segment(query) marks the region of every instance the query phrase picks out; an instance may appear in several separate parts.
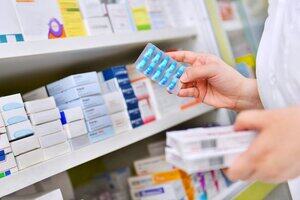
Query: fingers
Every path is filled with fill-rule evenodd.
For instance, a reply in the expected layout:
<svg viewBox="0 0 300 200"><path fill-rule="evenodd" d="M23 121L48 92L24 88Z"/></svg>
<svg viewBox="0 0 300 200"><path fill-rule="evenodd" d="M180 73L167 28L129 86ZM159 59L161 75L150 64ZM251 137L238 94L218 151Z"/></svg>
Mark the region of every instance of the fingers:
<svg viewBox="0 0 300 200"><path fill-rule="evenodd" d="M200 67L187 67L185 72L180 79L182 81L180 82L186 83L195 81L200 80L204 80L212 77L217 74L218 71L217 70L214 66L202 66Z"/></svg>
<svg viewBox="0 0 300 200"><path fill-rule="evenodd" d="M193 87L189 88L181 89L178 94L179 97L190 97L199 98L200 94L199 90L195 87Z"/></svg>
<svg viewBox="0 0 300 200"><path fill-rule="evenodd" d="M260 130L264 127L263 126L268 124L268 117L266 112L264 111L245 111L241 113L240 113L237 118L235 124L235 130L239 131L242 130Z"/></svg>
<svg viewBox="0 0 300 200"><path fill-rule="evenodd" d="M196 61L198 56L199 56L198 54L190 51L176 51L174 52L168 52L167 54L174 59L179 62L183 62L185 63L192 64Z"/></svg>

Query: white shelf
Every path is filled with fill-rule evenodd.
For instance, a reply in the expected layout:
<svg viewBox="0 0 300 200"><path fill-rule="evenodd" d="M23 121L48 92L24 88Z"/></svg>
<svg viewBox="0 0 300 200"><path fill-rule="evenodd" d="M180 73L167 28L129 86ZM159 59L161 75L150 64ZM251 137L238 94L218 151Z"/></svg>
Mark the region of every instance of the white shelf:
<svg viewBox="0 0 300 200"><path fill-rule="evenodd" d="M98 36L79 37L41 41L23 42L12 44L0 44L0 90L2 93L0 96L21 91L29 91L42 85L44 85L71 74L97 70L102 70L106 67L121 64L127 64L134 61L143 47L150 41L159 45L171 47L178 42L186 41L197 37L197 29L192 27L186 27L184 28L173 28L167 29L146 31L124 34L110 34Z"/></svg>
<svg viewBox="0 0 300 200"><path fill-rule="evenodd" d="M244 190L251 185L249 184L251 183L243 182L236 182L227 189L221 193L216 197L215 196L214 200L229 200L234 199L234 197L241 193Z"/></svg>
<svg viewBox="0 0 300 200"><path fill-rule="evenodd" d="M117 150L156 134L181 123L213 110L214 108L204 105L196 106L175 114L171 114L158 121L153 122L149 124L133 130L127 133L121 134L100 142L92 144L79 150L70 153L28 168L10 176L0 179L0 198L7 195L33 184L52 176L87 162L94 159L110 153Z"/></svg>
<svg viewBox="0 0 300 200"><path fill-rule="evenodd" d="M166 42L171 42L189 38L196 37L197 33L196 29L192 27L188 27L184 28L174 28L158 30L146 31L124 34L110 34L98 36L77 37L71 38L60 39L39 41L23 42L11 44L0 44L0 78L10 75L14 73L19 73L24 70L32 72L41 72L49 67L63 67L66 65L76 65L82 61L89 61L113 55L117 55L121 52L125 52L134 48L142 47L149 42L157 43Z"/></svg>

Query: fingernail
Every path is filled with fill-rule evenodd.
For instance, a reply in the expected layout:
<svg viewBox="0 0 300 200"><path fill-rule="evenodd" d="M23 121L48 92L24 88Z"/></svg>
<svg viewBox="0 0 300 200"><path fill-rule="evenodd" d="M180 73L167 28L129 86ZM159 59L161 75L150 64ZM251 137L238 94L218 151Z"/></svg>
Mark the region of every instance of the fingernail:
<svg viewBox="0 0 300 200"><path fill-rule="evenodd" d="M188 77L186 73L185 73L181 76L180 80L183 82L188 82Z"/></svg>

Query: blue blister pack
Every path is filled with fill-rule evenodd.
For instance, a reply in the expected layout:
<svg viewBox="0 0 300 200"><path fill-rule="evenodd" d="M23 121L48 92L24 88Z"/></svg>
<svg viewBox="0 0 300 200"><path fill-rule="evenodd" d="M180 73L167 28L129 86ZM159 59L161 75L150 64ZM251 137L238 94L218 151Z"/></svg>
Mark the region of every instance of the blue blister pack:
<svg viewBox="0 0 300 200"><path fill-rule="evenodd" d="M186 66L176 61L159 49L154 45L149 43L145 48L135 63L136 69L160 85L167 88L170 93L177 94L182 86L181 81L180 83L180 78L183 74L185 72Z"/></svg>

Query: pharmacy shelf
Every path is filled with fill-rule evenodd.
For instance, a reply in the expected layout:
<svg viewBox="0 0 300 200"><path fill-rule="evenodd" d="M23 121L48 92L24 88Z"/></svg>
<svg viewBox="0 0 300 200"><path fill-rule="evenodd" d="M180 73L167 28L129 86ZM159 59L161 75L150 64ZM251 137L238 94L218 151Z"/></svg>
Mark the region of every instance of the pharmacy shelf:
<svg viewBox="0 0 300 200"><path fill-rule="evenodd" d="M26 71L36 72L45 70L48 66L55 67L63 67L64 65L74 65L83 60L90 60L102 58L113 55L118 55L120 51L124 51L135 48L142 47L149 42L157 43L166 42L171 42L196 37L197 33L196 28L190 27L184 28L174 28L158 30L144 31L132 33L120 34L110 34L98 36L77 37L71 38L60 39L39 41L23 42L11 44L1 44L0 47L0 79L11 74L18 73L25 67ZM16 65L21 61L20 65Z"/></svg>
<svg viewBox="0 0 300 200"><path fill-rule="evenodd" d="M250 183L244 182L236 182L213 199L216 200L229 200L234 199L234 197L241 193L243 191L248 187L250 186Z"/></svg>
<svg viewBox="0 0 300 200"><path fill-rule="evenodd" d="M18 172L10 176L0 179L0 198L38 182L52 176L77 166L112 152L137 142L161 132L176 125L194 118L208 112L212 111L214 108L204 105L195 106L178 113L174 113L164 117L164 118L125 133L121 134L100 142L91 144L91 145L65 155L52 159Z"/></svg>

